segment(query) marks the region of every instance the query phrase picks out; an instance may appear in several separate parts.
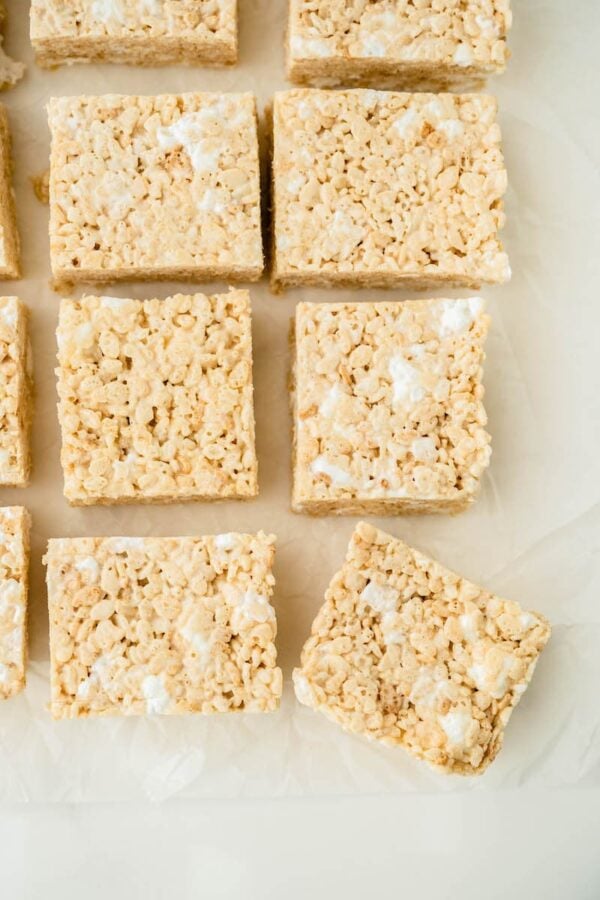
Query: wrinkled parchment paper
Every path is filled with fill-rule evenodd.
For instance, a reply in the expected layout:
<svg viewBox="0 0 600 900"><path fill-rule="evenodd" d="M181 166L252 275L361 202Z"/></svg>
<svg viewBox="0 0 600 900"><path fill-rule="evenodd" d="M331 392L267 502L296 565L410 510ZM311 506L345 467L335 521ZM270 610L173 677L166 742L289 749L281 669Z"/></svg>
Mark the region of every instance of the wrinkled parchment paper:
<svg viewBox="0 0 600 900"><path fill-rule="evenodd" d="M577 73L597 71L598 12L595 1L529 0L516 4L510 72L490 86L499 95L509 177L507 244L515 274L509 287L486 291L494 320L485 375L494 456L479 502L462 517L391 518L376 523L483 585L547 615L556 628L532 684L510 722L504 751L483 779L467 780L437 776L402 752L379 747L347 735L319 715L294 703L289 677L330 577L341 563L355 520L344 518L318 521L289 512L289 429L286 388L288 323L298 299L340 300L350 296L345 291L296 291L279 298L271 296L264 282L253 287L256 408L261 496L253 504L193 505L71 510L63 499L55 402L55 331L59 297L50 291L46 208L35 199L29 178L47 168L49 142L44 107L50 95L113 92L145 93L192 90L255 90L261 111L275 89L285 88L282 55L286 0L241 0L241 63L230 71L82 66L45 73L35 68L28 42L27 2L9 0L8 52L29 64L24 82L3 97L9 108L15 147L17 200L26 279L5 285L5 293L19 293L30 306L37 395L34 429L34 477L30 489L0 491L0 504L26 504L33 516L31 612L31 660L26 693L0 705L0 801L76 801L300 795L506 788L524 784L551 786L600 783L600 576L598 563L600 478L598 372L600 308L599 173L600 119L589 92L579 92ZM49 697L46 595L41 560L48 537L95 535L181 535L264 528L278 534L276 605L286 692L280 713L263 716L127 719L53 723L45 709ZM168 296L174 285L119 286L110 291L119 296Z"/></svg>

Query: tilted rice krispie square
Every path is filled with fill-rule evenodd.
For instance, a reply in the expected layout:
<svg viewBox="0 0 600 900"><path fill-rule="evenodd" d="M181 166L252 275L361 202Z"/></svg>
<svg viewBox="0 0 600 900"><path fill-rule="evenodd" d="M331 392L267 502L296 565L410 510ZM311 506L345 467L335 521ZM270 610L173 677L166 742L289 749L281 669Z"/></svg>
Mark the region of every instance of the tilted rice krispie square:
<svg viewBox="0 0 600 900"><path fill-rule="evenodd" d="M276 618L270 602L274 583L272 571L275 537L261 533L254 535L232 533L207 537L156 538L90 538L50 540L46 558L50 621L51 677L51 712L55 718L74 718L82 716L235 712L268 712L278 708L282 684L281 671L276 665Z"/></svg>
<svg viewBox="0 0 600 900"><path fill-rule="evenodd" d="M66 97L51 100L48 109L52 135L50 183L50 237L52 272L57 283L171 279L192 281L229 280L258 280L263 270L256 104L253 94L188 93L183 95Z"/></svg>
<svg viewBox="0 0 600 900"><path fill-rule="evenodd" d="M473 89L481 86L488 75L504 72L509 55L506 40L512 21L509 0L431 0L427 2L408 3L404 0L379 0L375 3L357 2L349 3L344 0L290 0L287 61L290 80L302 84L349 84L419 90Z"/></svg>
<svg viewBox="0 0 600 900"><path fill-rule="evenodd" d="M253 402L251 321L249 292L240 290L210 297L202 294L141 301L108 297L91 297L61 302L58 332L58 408L62 434L61 460L65 479L65 497L74 505L140 502L177 502L188 500L251 499L258 494Z"/></svg>
<svg viewBox="0 0 600 900"><path fill-rule="evenodd" d="M17 228L14 195L12 184L12 167L11 144L8 119L6 108L0 103L0 279L15 279L20 277L20 242Z"/></svg>
<svg viewBox="0 0 600 900"><path fill-rule="evenodd" d="M507 184L494 98L485 95L413 94L361 90L325 91L300 89L276 94L274 106L273 194L274 198L273 261L272 283L275 290L295 285L345 285L351 287L404 287L450 286L476 288L482 283L503 283L511 273L498 234L504 223L502 198Z"/></svg>
<svg viewBox="0 0 600 900"><path fill-rule="evenodd" d="M293 397L293 510L315 514L377 515L411 513L457 512L468 506L478 494L480 479L490 460L490 437L485 429L487 418L483 404L482 365L489 322L481 298L366 303L302 303L297 306L294 330Z"/></svg>
<svg viewBox="0 0 600 900"><path fill-rule="evenodd" d="M31 465L30 458L29 432L31 419L31 381L29 345L27 331L28 309L17 297L0 297L0 486L25 487L29 482Z"/></svg>
<svg viewBox="0 0 600 900"><path fill-rule="evenodd" d="M391 745L399 745L443 772L467 775L481 774L493 760L502 746L504 731L512 712L528 686L540 654L550 637L550 626L540 614L524 612L517 603L501 599L464 579L397 539L363 522L354 531L343 568L334 576L302 653L301 668L293 672L298 701L322 712L345 729Z"/></svg>
<svg viewBox="0 0 600 900"><path fill-rule="evenodd" d="M38 64L48 67L79 62L111 62L145 65L187 64L220 66L234 64L238 54L237 19L237 0L123 0L33 0L31 8L31 38Z"/></svg>
<svg viewBox="0 0 600 900"><path fill-rule="evenodd" d="M0 698L6 699L20 692L25 687L27 652L27 614L30 518L28 512L22 507L0 507Z"/></svg>

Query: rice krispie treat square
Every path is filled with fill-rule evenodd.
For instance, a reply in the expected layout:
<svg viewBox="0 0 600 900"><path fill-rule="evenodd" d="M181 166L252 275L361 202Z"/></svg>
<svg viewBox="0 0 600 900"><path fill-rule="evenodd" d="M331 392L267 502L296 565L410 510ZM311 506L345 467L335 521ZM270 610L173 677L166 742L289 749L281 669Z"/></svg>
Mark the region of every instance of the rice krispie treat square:
<svg viewBox="0 0 600 900"><path fill-rule="evenodd" d="M8 119L6 108L0 103L0 279L15 279L20 277L20 242L17 228L14 195L12 184L12 167L11 144Z"/></svg>
<svg viewBox="0 0 600 900"><path fill-rule="evenodd" d="M6 14L5 3L0 0L0 90L14 86L23 76L25 69L24 64L13 60L6 53L3 46L4 37L3 32Z"/></svg>
<svg viewBox="0 0 600 900"><path fill-rule="evenodd" d="M61 302L58 332L58 409L62 435L61 459L65 481L65 495L72 505L198 500L249 499L258 495L253 406L251 316L249 292L239 290L211 297L201 294L143 301L93 296Z"/></svg>
<svg viewBox="0 0 600 900"><path fill-rule="evenodd" d="M294 330L294 357L292 378L293 444L293 510L315 514L377 515L411 513L458 512L474 501L491 453L483 395L482 375L483 349L490 321L481 298L366 303L302 303L297 306Z"/></svg>
<svg viewBox="0 0 600 900"><path fill-rule="evenodd" d="M187 64L221 66L236 63L238 53L237 22L237 0L33 0L31 8L30 33L37 61L42 66L48 67L79 62L111 62L144 65Z"/></svg>
<svg viewBox="0 0 600 900"><path fill-rule="evenodd" d="M52 272L57 283L171 279L193 281L230 280L258 280L263 270L256 104L253 94L188 93L183 95L66 97L51 100L48 109L52 135L50 183L50 237Z"/></svg>
<svg viewBox="0 0 600 900"><path fill-rule="evenodd" d="M403 0L379 0L375 2L336 0L290 0L287 61L289 78L299 84L349 84L419 90L473 89L481 86L489 75L504 72L509 55L506 40L512 21L509 0L426 0L414 3Z"/></svg>
<svg viewBox="0 0 600 900"><path fill-rule="evenodd" d="M29 483L31 464L30 456L29 433L31 418L31 381L29 345L27 331L28 309L17 297L0 297L0 486L25 487Z"/></svg>
<svg viewBox="0 0 600 900"><path fill-rule="evenodd" d="M277 709L282 687L281 671L276 665L276 618L270 601L274 583L272 571L275 537L261 533L254 535L232 533L208 537L157 538L90 538L50 540L46 559L50 622L51 677L51 711L54 718L75 718L83 716L236 712L267 712Z"/></svg>
<svg viewBox="0 0 600 900"><path fill-rule="evenodd" d="M273 261L272 283L275 290L295 285L420 288L434 286L478 288L481 283L503 283L511 273L498 236L504 222L502 199L507 183L494 98L485 95L413 94L361 90L325 91L300 89L276 94L274 106L273 194L274 198Z"/></svg>
<svg viewBox="0 0 600 900"><path fill-rule="evenodd" d="M498 754L510 715L528 686L540 654L550 637L550 626L541 614L524 612L518 604L492 595L393 537L363 522L354 531L343 568L334 576L302 653L301 667L293 672L298 701L323 713L345 729L391 745L400 745L418 758L447 773L473 775L482 773Z"/></svg>
<svg viewBox="0 0 600 900"><path fill-rule="evenodd" d="M24 690L26 680L27 642L27 614L30 518L28 512L22 507L0 507L0 698L6 699Z"/></svg>

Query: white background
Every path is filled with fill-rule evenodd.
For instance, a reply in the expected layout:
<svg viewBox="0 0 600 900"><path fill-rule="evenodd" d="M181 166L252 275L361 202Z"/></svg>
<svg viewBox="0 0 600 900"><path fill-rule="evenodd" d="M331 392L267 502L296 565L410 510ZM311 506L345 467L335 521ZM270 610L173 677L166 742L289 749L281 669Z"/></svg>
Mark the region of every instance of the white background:
<svg viewBox="0 0 600 900"><path fill-rule="evenodd" d="M516 0L510 72L491 87L499 96L510 181L506 242L516 271L511 287L494 293L495 332L492 336L486 384L496 446L492 473L473 519L391 523L389 527L489 585L541 609L557 623L590 623L591 649L598 624L599 417L598 390L600 127L597 95L600 7L596 0ZM421 898L600 898L600 800L598 767L578 770L575 764L598 739L598 729L570 719L562 708L556 726L571 756L554 756L546 778L509 778L507 783L571 783L572 788L492 790L484 782L477 793L366 795L364 778L361 796L295 799L174 801L159 804L39 805L29 789L30 803L0 810L0 897L18 898L197 898L394 897L408 892ZM42 129L44 83L30 61L29 79L8 97L17 153L16 183L28 283L17 288L34 309L34 350L44 348L36 363L42 404L52 404L51 357L44 337L55 321L56 301L47 290L48 268L44 236L46 212L33 201L27 177L46 167L47 141ZM264 104L271 69L274 84L282 86L280 25L284 0L242 0L242 64L222 82L229 88L257 88ZM73 69L48 75L51 93L88 91L97 71L98 90L180 90L182 74ZM527 707L516 716L506 761L541 743L535 727L548 728L564 669L548 664ZM283 571L280 581L290 602L281 615L284 658L292 660L320 597L313 585L294 585ZM0 710L0 758L30 760L46 726L40 716L27 731L8 728L13 713ZM60 534L62 505L49 505L34 483L28 497L8 493L1 502L27 502L37 519L36 554L48 534ZM38 429L36 440L39 483L59 482L54 436ZM596 699L581 708L598 718L597 682L577 681L579 645L572 646L570 692ZM25 0L12 0L9 44L25 53L27 28ZM258 311L259 327L284 319L282 302L291 313L292 300L270 300L264 291ZM46 660L44 624L34 624L33 658L39 668ZM221 75L191 73L190 87L219 87ZM265 502L286 486L283 452ZM335 551L338 556L352 525L348 521L337 526ZM316 548L330 527L325 523L306 534ZM72 762L56 753L58 787ZM270 371L258 361L257 386L270 387ZM32 603L40 620L45 598L39 590ZM231 505L222 514L230 529L238 512ZM329 561L319 576L319 589L329 578ZM287 541L283 551L293 573L293 557ZM259 27L272 15L278 27ZM49 772L41 796L50 796ZM278 378L285 360L274 358ZM106 517L93 526L97 530L112 520ZM263 437L263 454L272 447Z"/></svg>

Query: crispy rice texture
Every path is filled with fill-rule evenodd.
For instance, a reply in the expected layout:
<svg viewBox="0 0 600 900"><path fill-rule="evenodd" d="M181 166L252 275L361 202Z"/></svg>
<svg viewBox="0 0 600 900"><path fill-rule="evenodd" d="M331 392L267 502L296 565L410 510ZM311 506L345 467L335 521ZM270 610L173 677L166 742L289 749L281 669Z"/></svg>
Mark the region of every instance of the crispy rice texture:
<svg viewBox="0 0 600 900"><path fill-rule="evenodd" d="M180 64L221 66L236 63L238 52L237 0L151 0L142 5L138 0L53 0L33 0L31 8L31 38L38 64L48 67L77 62L112 62L139 65L157 65Z"/></svg>
<svg viewBox="0 0 600 900"><path fill-rule="evenodd" d="M270 601L274 582L272 571L275 537L260 533L255 535L229 534L206 537L166 538L90 538L50 540L46 558L50 622L51 676L51 712L56 719L111 715L164 715L245 711L266 712L277 709L281 692L281 671L276 665L276 617Z"/></svg>
<svg viewBox="0 0 600 900"><path fill-rule="evenodd" d="M528 686L540 654L550 637L550 626L539 613L525 612L517 603L499 598L454 573L395 538L361 522L353 534L344 565L333 578L302 654L301 667L293 672L298 701L320 711L347 730L390 745L399 745L438 770L451 774L473 775L482 773L499 753L508 719Z"/></svg>
<svg viewBox="0 0 600 900"><path fill-rule="evenodd" d="M58 406L62 435L61 458L65 481L65 495L72 504L147 502L171 502L190 500L251 499L258 491L254 427L250 298L247 291L240 290L210 297L203 294L142 301L107 297L90 297L62 301L58 331Z"/></svg>
<svg viewBox="0 0 600 900"><path fill-rule="evenodd" d="M28 309L17 297L0 297L0 486L26 487L29 483L31 467L29 435L32 411L32 394L29 343L27 330Z"/></svg>
<svg viewBox="0 0 600 900"><path fill-rule="evenodd" d="M28 512L22 507L0 507L0 698L7 699L22 691L25 687L27 654L27 616L30 518Z"/></svg>
<svg viewBox="0 0 600 900"><path fill-rule="evenodd" d="M482 283L499 284L510 278L510 269L498 235L505 222L502 199L508 182L501 149L495 98L479 94L411 94L368 90L324 91L299 89L276 94L273 109L273 190L274 206L272 287L277 291L295 285L422 288L434 286L477 288Z"/></svg>
<svg viewBox="0 0 600 900"><path fill-rule="evenodd" d="M372 303L302 303L297 306L294 331L292 402L293 426L293 510L315 514L372 515L461 511L476 499L482 474L490 462L490 437L485 428L487 418L483 404L482 365L484 357L483 347L490 322L480 298Z"/></svg>
<svg viewBox="0 0 600 900"><path fill-rule="evenodd" d="M253 94L188 93L180 95L64 97L50 100L48 111L51 132L50 215L51 265L56 285L78 282L99 282L172 279L189 281L258 280L263 270L256 102Z"/></svg>
<svg viewBox="0 0 600 900"><path fill-rule="evenodd" d="M380 0L376 4L361 0L290 0L287 55L288 75L296 83L320 86L347 85L422 90L472 89L481 86L488 75L504 72L509 55L506 40L512 21L509 0L436 0L435 4Z"/></svg>

